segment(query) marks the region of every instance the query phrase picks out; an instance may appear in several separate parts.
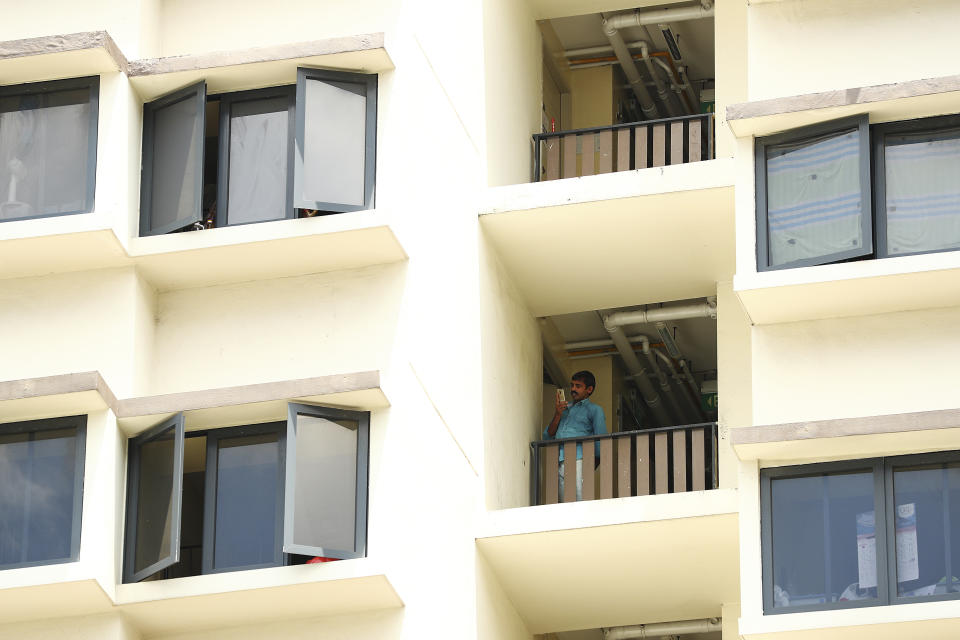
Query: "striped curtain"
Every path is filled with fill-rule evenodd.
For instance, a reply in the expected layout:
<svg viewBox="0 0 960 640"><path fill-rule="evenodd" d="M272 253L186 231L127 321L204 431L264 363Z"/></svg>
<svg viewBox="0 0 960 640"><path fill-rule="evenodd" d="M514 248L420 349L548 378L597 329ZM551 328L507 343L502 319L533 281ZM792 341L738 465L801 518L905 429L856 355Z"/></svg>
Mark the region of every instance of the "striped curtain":
<svg viewBox="0 0 960 640"><path fill-rule="evenodd" d="M932 139L928 136L923 139L886 137L885 158L887 229L887 251L890 256L922 252L960 248L960 132L952 132L948 138Z"/></svg>
<svg viewBox="0 0 960 640"><path fill-rule="evenodd" d="M861 222L865 207L861 197L859 137L857 128L796 143L767 146L766 153L769 266L777 266L800 260L824 257L862 247Z"/></svg>

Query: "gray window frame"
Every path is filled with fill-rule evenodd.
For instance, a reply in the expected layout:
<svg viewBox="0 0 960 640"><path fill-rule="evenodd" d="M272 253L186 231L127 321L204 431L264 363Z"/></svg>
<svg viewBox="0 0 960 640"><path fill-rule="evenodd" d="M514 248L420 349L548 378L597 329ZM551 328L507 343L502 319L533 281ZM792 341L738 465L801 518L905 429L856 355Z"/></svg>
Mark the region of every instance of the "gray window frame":
<svg viewBox="0 0 960 640"><path fill-rule="evenodd" d="M205 136L206 84L204 80L192 85L182 88L143 105L143 132L141 154L142 159L140 197L140 237L166 234L203 220L202 203ZM151 206L153 187L153 153L156 136L155 126L156 112L181 101L193 99L197 112L195 127L199 128L200 135L196 137L199 150L197 171L195 177L195 195L192 216L180 218L164 226L156 227L151 226L152 213Z"/></svg>
<svg viewBox="0 0 960 640"><path fill-rule="evenodd" d="M374 207L376 166L376 136L378 78L377 74L368 74L307 68L300 67L297 71L296 96L296 122L294 164L294 206L299 209L314 209L320 211L338 213L370 209ZM365 87L366 97L364 201L363 205L351 205L329 202L300 200L297 194L301 193L306 109L306 80L313 80L357 84Z"/></svg>
<svg viewBox="0 0 960 640"><path fill-rule="evenodd" d="M911 137L930 136L934 138L960 138L960 115L951 115L880 124L872 126L873 175L874 204L876 220L876 234L877 240L876 253L878 258L897 257L956 251L960 249L940 249L907 253L901 253L891 256L888 249L885 162L885 148L887 136L898 137Z"/></svg>
<svg viewBox="0 0 960 640"><path fill-rule="evenodd" d="M296 99L295 85L285 85L275 87L228 93L218 96L220 104L219 127L216 228L247 224L256 224L273 220L254 221L243 223L229 224L228 219L229 204L228 200L229 190L230 140L231 108L236 103L273 98L286 98L288 102L287 162L285 219L292 219L296 217L296 210L293 205L293 180L294 142L296 119L295 103Z"/></svg>
<svg viewBox="0 0 960 640"><path fill-rule="evenodd" d="M367 537L368 478L369 458L369 437L370 413L289 402L288 409L286 454L287 458L284 492L285 496L283 550L287 553L343 559L365 558ZM296 417L300 414L329 419L355 420L358 424L357 435L356 484L355 500L354 549L332 549L321 547L294 544L293 540L295 500L294 484L296 469Z"/></svg>
<svg viewBox="0 0 960 640"><path fill-rule="evenodd" d="M157 424L138 436L128 441L128 463L125 535L123 549L123 583L137 582L179 562L181 526L185 428L183 414L179 413ZM134 571L137 526L138 494L140 478L140 447L170 429L174 429L174 464L172 497L173 503L170 526L172 532L172 554L138 572Z"/></svg>
<svg viewBox="0 0 960 640"><path fill-rule="evenodd" d="M212 429L206 432L206 469L204 499L203 539L202 556L202 574L223 573L281 566L284 564L282 545L284 516L284 493L286 431L284 422L279 421L224 428ZM275 544L273 561L264 563L234 567L214 568L216 505L217 486L218 446L220 440L247 436L268 434L277 433L279 450L277 489L277 507L275 523Z"/></svg>
<svg viewBox="0 0 960 640"><path fill-rule="evenodd" d="M960 451L929 453L769 468L761 469L760 477L763 611L765 615L831 610L960 599L960 593L905 597L897 595L896 554L895 534L895 514L893 477L895 471L903 467L943 463L960 463ZM869 470L873 473L876 545L877 549L877 599L773 608L773 561L772 502L771 484L773 479L794 478Z"/></svg>
<svg viewBox="0 0 960 640"><path fill-rule="evenodd" d="M757 270L761 272L820 265L873 255L873 224L871 200L871 182L870 131L868 115L857 116L824 122L795 129L769 136L755 138L756 220L756 246ZM769 266L769 233L767 212L766 147L773 145L801 143L808 139L840 132L855 127L859 134L861 200L863 204L860 228L862 243L860 248L817 257L798 260L775 266Z"/></svg>
<svg viewBox="0 0 960 640"><path fill-rule="evenodd" d="M87 415L82 415L70 416L0 424L0 434L29 433L68 428L76 428L76 436L74 484L74 497L72 509L70 554L65 557L46 560L25 561L16 563L0 564L0 571L12 569L76 562L79 558L80 545L81 539L86 435Z"/></svg>
<svg viewBox="0 0 960 640"><path fill-rule="evenodd" d="M7 219L2 222L36 219L93 212L95 206L99 105L99 94L100 76L87 76L83 77L23 84L0 86L0 98L14 96L39 95L59 91L89 88L89 99L90 119L88 132L87 169L87 179L84 206L80 209L72 211L33 215Z"/></svg>

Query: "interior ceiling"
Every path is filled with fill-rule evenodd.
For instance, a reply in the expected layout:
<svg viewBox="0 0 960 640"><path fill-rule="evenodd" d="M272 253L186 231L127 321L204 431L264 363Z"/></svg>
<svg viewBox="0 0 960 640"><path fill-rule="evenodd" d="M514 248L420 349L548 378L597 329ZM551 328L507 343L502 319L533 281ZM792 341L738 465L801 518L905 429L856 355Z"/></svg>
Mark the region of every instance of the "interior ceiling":
<svg viewBox="0 0 960 640"><path fill-rule="evenodd" d="M689 67L690 77L694 80L712 80L714 76L714 18L705 18L671 23L671 27L676 38L685 64ZM597 46L610 45L602 30L600 14L585 15L551 19L551 23L565 50ZM655 51L667 51L666 44L659 28L655 25L646 27ZM626 43L648 39L643 27L632 27L620 31ZM667 4L660 6L643 8L645 11L667 8L677 8L677 4Z"/></svg>
<svg viewBox="0 0 960 640"><path fill-rule="evenodd" d="M667 322L667 326L674 331L675 340L684 357L690 361L695 372L712 371L716 369L717 355L716 320L709 318L695 318ZM549 317L566 342L571 342L609 338L601 319L602 312L588 311L553 316ZM653 343L660 341L654 324L624 326L625 335L630 336L641 334L647 335ZM632 306L609 311L630 311L643 309L645 306ZM665 306L690 302L698 302L703 300L672 301ZM648 309L660 305L647 305Z"/></svg>

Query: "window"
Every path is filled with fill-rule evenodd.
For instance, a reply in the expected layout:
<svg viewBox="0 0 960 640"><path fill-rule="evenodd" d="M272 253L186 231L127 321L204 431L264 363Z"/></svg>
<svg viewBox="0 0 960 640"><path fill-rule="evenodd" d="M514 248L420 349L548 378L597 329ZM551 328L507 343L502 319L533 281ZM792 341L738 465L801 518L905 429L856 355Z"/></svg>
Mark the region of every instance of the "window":
<svg viewBox="0 0 960 640"><path fill-rule="evenodd" d="M828 122L756 140L758 269L762 271L822 264L869 257L884 258L960 248L960 191L954 178L960 171L960 118L954 116L868 126L867 116Z"/></svg>
<svg viewBox="0 0 960 640"><path fill-rule="evenodd" d="M0 222L89 212L93 211L96 162L99 76L75 79L0 87Z"/></svg>
<svg viewBox="0 0 960 640"><path fill-rule="evenodd" d="M86 416L75 416L0 425L0 569L6 569L76 561L79 554L83 483Z"/></svg>
<svg viewBox="0 0 960 640"><path fill-rule="evenodd" d="M340 560L365 556L369 414L290 403L288 422L274 422L185 433L182 414L175 416L130 441L124 575L124 583L303 563L313 556Z"/></svg>
<svg viewBox="0 0 960 640"><path fill-rule="evenodd" d="M143 151L140 236L152 235L368 209L374 205L377 75L299 69L296 86L285 86L208 96L204 81L144 105Z"/></svg>
<svg viewBox="0 0 960 640"><path fill-rule="evenodd" d="M960 452L788 467L764 470L761 477L764 604L765 614L891 604L960 597L960 521Z"/></svg>

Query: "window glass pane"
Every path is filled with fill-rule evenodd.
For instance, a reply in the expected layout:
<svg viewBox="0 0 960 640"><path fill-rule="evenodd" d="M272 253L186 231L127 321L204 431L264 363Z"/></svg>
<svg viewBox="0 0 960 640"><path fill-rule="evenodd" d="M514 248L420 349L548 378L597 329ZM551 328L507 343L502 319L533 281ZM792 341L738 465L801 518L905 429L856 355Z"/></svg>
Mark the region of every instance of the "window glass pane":
<svg viewBox="0 0 960 640"><path fill-rule="evenodd" d="M197 99L195 94L191 94L174 103L156 110L154 125L154 140L152 153L151 216L151 229L159 229L181 219L191 219L196 213L199 195L197 191L202 149L202 132L198 124Z"/></svg>
<svg viewBox="0 0 960 640"><path fill-rule="evenodd" d="M334 420L306 415L297 415L296 440L294 523L293 544L345 551L353 550L355 545L356 490L358 423L354 420Z"/></svg>
<svg viewBox="0 0 960 640"><path fill-rule="evenodd" d="M364 204L366 117L366 85L307 79L305 85L305 110L303 150L303 175L298 200L310 202L323 202L360 206Z"/></svg>
<svg viewBox="0 0 960 640"><path fill-rule="evenodd" d="M237 224L286 218L288 127L288 97L273 98L235 103L231 106L229 153L228 224Z"/></svg>
<svg viewBox="0 0 960 640"><path fill-rule="evenodd" d="M173 541L173 531L175 467L175 428L171 427L156 437L140 445L140 471L136 520L136 537L134 559L134 573L138 572L174 554Z"/></svg>
<svg viewBox="0 0 960 640"><path fill-rule="evenodd" d="M773 608L819 604L877 597L877 553L874 517L873 474L869 472L859 472L806 477L773 479L771 483L773 567Z"/></svg>
<svg viewBox="0 0 960 640"><path fill-rule="evenodd" d="M908 136L887 136L884 152L886 187L887 250L890 255L960 248L960 131L944 135Z"/></svg>
<svg viewBox="0 0 960 640"><path fill-rule="evenodd" d="M77 433L76 428L0 435L0 565L17 564L70 558L74 510Z"/></svg>
<svg viewBox="0 0 960 640"><path fill-rule="evenodd" d="M960 551L958 537L953 531L954 526L960 526L960 464L948 464L896 470L894 474L897 594L901 596L911 597L933 595L960 591L960 580L957 569L960 562L954 558Z"/></svg>
<svg viewBox="0 0 960 640"><path fill-rule="evenodd" d="M799 260L821 257L861 248L861 218L863 214L860 175L859 130L854 129L801 142L766 147L769 266L777 266Z"/></svg>
<svg viewBox="0 0 960 640"><path fill-rule="evenodd" d="M60 213L80 212L86 210L90 108L88 87L61 91L0 98L0 220L4 220Z"/></svg>
<svg viewBox="0 0 960 640"><path fill-rule="evenodd" d="M274 562L277 550L278 491L280 480L280 452L278 434L270 434L225 438L219 441L217 467L214 557L214 569L237 568Z"/></svg>

